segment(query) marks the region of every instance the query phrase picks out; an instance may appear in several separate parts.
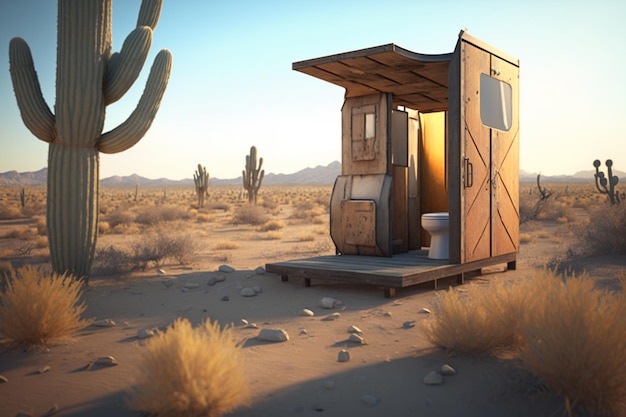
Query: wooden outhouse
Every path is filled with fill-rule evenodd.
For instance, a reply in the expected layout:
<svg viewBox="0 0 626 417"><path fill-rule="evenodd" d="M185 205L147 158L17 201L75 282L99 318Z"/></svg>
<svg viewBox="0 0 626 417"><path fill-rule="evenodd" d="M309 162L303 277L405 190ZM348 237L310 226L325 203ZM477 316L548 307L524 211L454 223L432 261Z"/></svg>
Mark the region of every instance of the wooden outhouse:
<svg viewBox="0 0 626 417"><path fill-rule="evenodd" d="M451 276L463 278L463 274L496 264L506 263L509 269L515 268L519 237L519 61L461 30L454 52L437 55L420 54L390 44L293 63L293 69L345 88L345 99L341 110L342 124L342 172L335 182L330 205L330 232L338 255L267 264L267 269L282 275L285 281L290 276L304 277L307 286L314 279L342 281L382 286L390 297L397 288ZM449 212L448 260L428 259L427 252L431 238L421 225L421 214Z"/></svg>

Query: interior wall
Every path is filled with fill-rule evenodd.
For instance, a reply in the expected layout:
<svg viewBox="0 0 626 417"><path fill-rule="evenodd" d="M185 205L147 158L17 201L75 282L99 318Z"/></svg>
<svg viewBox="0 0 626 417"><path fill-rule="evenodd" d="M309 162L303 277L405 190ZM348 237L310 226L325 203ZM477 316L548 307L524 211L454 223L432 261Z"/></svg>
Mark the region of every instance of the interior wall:
<svg viewBox="0 0 626 417"><path fill-rule="evenodd" d="M419 162L420 204L421 213L448 212L447 174L446 169L446 112L420 114L421 130L419 140ZM422 246L430 246L430 235L422 229Z"/></svg>

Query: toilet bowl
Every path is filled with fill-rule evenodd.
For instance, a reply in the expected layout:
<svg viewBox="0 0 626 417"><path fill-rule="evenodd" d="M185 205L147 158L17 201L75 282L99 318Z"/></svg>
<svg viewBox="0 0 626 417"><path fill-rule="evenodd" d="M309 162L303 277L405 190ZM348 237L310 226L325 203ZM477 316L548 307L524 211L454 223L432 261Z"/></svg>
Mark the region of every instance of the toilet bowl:
<svg viewBox="0 0 626 417"><path fill-rule="evenodd" d="M428 254L428 258L433 259L448 259L449 255L449 213L445 212L439 212L435 213L427 213L422 215L421 220L421 226L431 235L431 241Z"/></svg>

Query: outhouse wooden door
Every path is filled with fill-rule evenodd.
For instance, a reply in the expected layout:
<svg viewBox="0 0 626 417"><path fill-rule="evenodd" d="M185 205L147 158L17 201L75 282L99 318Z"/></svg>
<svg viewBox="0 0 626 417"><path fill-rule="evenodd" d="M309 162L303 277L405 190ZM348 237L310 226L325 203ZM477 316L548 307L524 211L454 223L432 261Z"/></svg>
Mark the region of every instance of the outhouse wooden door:
<svg viewBox="0 0 626 417"><path fill-rule="evenodd" d="M462 250L460 256L461 263L517 252L519 239L519 122L518 99L519 67L486 50L463 41L461 104L461 158L462 185L460 189L462 194L461 203L462 216L461 229Z"/></svg>

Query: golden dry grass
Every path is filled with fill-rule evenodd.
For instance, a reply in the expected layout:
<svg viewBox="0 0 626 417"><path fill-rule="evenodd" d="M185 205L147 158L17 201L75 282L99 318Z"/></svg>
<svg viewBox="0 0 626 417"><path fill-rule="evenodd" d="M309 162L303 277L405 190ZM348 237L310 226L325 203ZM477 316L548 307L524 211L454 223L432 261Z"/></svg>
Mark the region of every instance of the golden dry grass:
<svg viewBox="0 0 626 417"><path fill-rule="evenodd" d="M82 282L75 280L72 276L46 272L42 269L28 264L15 270L7 272L6 289L0 296L0 336L7 338L10 346L31 347L40 347L70 341L73 335L79 330L89 325L90 321L81 319L81 315L86 308L80 301Z"/></svg>
<svg viewBox="0 0 626 417"><path fill-rule="evenodd" d="M130 404L131 408L161 417L196 416L218 417L248 403L249 393L248 383L243 368L241 346L234 341L231 328L221 330L217 322L212 323L208 320L202 325L194 329L187 319L177 319L165 332L161 332L147 342L140 352L140 369L136 379L136 385L132 388Z"/></svg>

